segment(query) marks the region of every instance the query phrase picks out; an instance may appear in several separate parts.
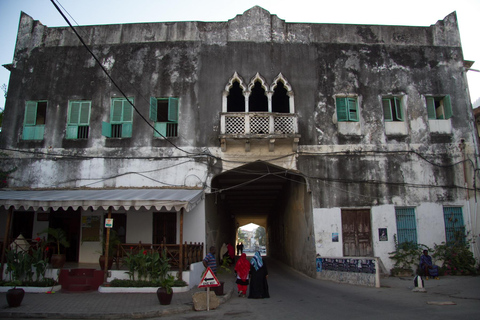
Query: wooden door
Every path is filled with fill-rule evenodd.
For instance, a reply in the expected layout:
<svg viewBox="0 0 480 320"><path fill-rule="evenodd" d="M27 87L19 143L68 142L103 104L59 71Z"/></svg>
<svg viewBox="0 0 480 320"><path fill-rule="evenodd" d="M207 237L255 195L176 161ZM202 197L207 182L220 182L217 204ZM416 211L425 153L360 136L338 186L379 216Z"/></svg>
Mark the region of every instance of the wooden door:
<svg viewBox="0 0 480 320"><path fill-rule="evenodd" d="M165 244L176 244L176 232L177 226L176 228L177 217L176 212L155 212L153 216L153 244L162 244L165 238Z"/></svg>
<svg viewBox="0 0 480 320"><path fill-rule="evenodd" d="M370 210L342 210L342 224L343 246L343 252L344 256L357 256L361 257L366 256L373 256L371 228L370 217Z"/></svg>

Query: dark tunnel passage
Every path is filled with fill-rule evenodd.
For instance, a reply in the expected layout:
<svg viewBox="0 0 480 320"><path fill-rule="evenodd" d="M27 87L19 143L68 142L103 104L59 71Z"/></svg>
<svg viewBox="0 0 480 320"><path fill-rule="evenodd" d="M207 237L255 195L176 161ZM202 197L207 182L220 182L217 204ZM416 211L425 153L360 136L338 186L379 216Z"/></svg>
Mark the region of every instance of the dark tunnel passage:
<svg viewBox="0 0 480 320"><path fill-rule="evenodd" d="M253 223L265 228L266 232L266 249L267 255L283 262L308 275L312 276L315 265L315 248L312 239L313 226L311 197L304 177L293 171L274 166L265 162L258 161L222 173L212 179L212 192L206 196L207 207L206 214L207 246L214 245L219 249L224 242L235 245L238 228L249 223Z"/></svg>

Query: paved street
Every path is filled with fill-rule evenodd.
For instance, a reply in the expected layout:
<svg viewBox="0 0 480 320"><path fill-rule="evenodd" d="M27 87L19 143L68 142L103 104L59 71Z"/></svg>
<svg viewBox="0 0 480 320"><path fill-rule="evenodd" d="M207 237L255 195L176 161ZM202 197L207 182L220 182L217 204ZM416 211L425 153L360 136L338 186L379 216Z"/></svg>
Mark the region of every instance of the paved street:
<svg viewBox="0 0 480 320"><path fill-rule="evenodd" d="M386 317L390 319L480 319L480 277L450 277L439 280L430 280L426 282L427 293L418 293L412 292L414 282L410 279L386 278L382 280L382 288L371 288L333 283L311 279L279 264L275 264L270 261L269 266L269 275L270 299L259 300L240 298L235 295L226 303L222 305L217 309L206 312L197 312L167 317L161 319L313 319L382 319ZM463 290L452 290L456 282L464 284ZM457 305L445 305L452 301ZM433 303L441 305L432 305L426 303Z"/></svg>
<svg viewBox="0 0 480 320"><path fill-rule="evenodd" d="M439 280L430 280L425 282L427 293L412 293L413 282L412 278L381 278L382 288L373 288L341 284L311 279L283 265L266 258L269 274L270 299L256 300L237 297L233 274L220 274L219 279L225 282L225 295L220 297L222 304L215 310L193 312L192 293L203 289L195 288L188 292L175 294L170 306L160 306L155 294L104 294L97 292L81 293L27 294L21 306L17 308L7 308L5 293L0 294L0 319L14 319L46 318L54 319L147 319L317 319L382 319L386 317L390 319L459 319L464 320L480 318L480 277L443 277Z"/></svg>

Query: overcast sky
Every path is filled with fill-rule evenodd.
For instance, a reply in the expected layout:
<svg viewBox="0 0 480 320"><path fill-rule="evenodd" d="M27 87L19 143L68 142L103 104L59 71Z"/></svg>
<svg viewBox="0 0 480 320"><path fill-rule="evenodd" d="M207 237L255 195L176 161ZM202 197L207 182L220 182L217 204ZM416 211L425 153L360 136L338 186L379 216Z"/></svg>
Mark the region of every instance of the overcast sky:
<svg viewBox="0 0 480 320"><path fill-rule="evenodd" d="M70 21L75 25L88 25L143 22L188 21L227 21L256 5L260 6L287 22L335 23L348 24L365 24L427 26L434 24L456 10L465 60L477 61L472 68L480 71L480 0L406 0L400 1L376 0L339 0L335 1L309 0L255 0L230 1L220 0L112 0L57 0L71 16ZM0 0L0 65L7 64L12 62L20 14L21 10L48 27L68 25L49 0ZM480 98L480 72L469 71L467 74L472 102ZM0 86L9 84L9 71L0 66ZM4 108L5 101L2 94L0 98L0 109Z"/></svg>

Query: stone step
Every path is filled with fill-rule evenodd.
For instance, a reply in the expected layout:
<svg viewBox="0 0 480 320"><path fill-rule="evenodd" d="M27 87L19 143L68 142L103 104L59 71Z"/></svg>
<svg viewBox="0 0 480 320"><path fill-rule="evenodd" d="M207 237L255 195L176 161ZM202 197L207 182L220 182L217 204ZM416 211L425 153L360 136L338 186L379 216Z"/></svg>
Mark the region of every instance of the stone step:
<svg viewBox="0 0 480 320"><path fill-rule="evenodd" d="M87 284L72 284L65 288L66 291L72 292L76 292L89 291L93 290L92 286Z"/></svg>

